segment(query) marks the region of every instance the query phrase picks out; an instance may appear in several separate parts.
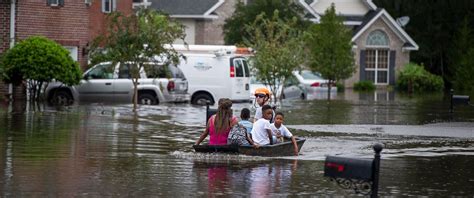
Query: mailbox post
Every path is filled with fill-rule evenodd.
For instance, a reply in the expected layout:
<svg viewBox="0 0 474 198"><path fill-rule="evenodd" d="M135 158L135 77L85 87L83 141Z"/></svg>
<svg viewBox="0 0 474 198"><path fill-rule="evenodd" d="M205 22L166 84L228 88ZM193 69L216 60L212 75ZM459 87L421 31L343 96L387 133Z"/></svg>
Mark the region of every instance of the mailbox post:
<svg viewBox="0 0 474 198"><path fill-rule="evenodd" d="M346 189L350 189L354 190L358 194L371 195L371 197L378 197L379 168L380 170L380 154L383 148L382 144L377 144L373 146L375 153L374 160L366 159L348 158L344 157L328 156L326 158L324 166L324 176L329 177L337 183L341 187Z"/></svg>
<svg viewBox="0 0 474 198"><path fill-rule="evenodd" d="M452 88L450 91L451 100L450 101L450 113L453 113L454 111L454 106L457 105L467 105L472 106L474 105L470 104L470 97L466 95L454 95L454 91Z"/></svg>

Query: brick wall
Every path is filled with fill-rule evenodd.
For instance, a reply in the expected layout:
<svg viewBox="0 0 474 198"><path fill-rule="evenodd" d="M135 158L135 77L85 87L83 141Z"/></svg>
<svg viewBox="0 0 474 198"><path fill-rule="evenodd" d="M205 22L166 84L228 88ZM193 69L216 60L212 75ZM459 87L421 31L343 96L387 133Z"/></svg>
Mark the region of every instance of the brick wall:
<svg viewBox="0 0 474 198"><path fill-rule="evenodd" d="M196 39L195 44L219 45L223 45L224 43L223 25L225 24L225 20L231 16L234 12L237 1L225 1L220 7L215 10L215 14L219 17L216 19L197 20L196 25Z"/></svg>
<svg viewBox="0 0 474 198"><path fill-rule="evenodd" d="M9 47L9 41L10 21L10 2L8 1L0 1L0 54L3 54ZM8 92L8 87L0 80L0 99L3 99Z"/></svg>
<svg viewBox="0 0 474 198"><path fill-rule="evenodd" d="M85 65L86 61L82 53L88 41L88 30L87 28L89 23L88 12L88 7L84 4L84 0L65 0L64 6L47 6L47 0L23 0L17 2L16 38L20 40L25 39L31 36L38 35L44 36L50 39L54 40L62 45L73 46L78 47L78 60L81 66Z"/></svg>

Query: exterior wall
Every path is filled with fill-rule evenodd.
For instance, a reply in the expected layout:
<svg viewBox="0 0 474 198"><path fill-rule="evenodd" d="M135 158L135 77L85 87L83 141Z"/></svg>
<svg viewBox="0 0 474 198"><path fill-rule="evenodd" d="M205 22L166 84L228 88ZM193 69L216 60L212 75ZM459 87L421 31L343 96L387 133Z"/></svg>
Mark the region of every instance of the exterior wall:
<svg viewBox="0 0 474 198"><path fill-rule="evenodd" d="M10 29L10 1L0 1L0 49L0 54L1 54L9 48L9 35Z"/></svg>
<svg viewBox="0 0 474 198"><path fill-rule="evenodd" d="M0 1L0 55L4 53L9 47L9 43L10 19L10 1ZM8 86L6 85L0 80L0 101L1 103L1 99L5 98L5 96L8 92Z"/></svg>
<svg viewBox="0 0 474 198"><path fill-rule="evenodd" d="M389 38L390 44L390 50L396 51L395 66L395 71L396 73L395 78L395 82L397 78L397 71L401 70L409 61L410 57L409 55L410 51L403 51L402 47L404 43L388 25L384 22L383 17L381 17L376 21L362 34L359 37L355 42L357 47L354 51L355 56L354 56L356 71L352 77L345 80L345 86L349 88L353 87L354 83L360 81L360 51L366 50L366 43L367 37L372 31L377 30L381 30L385 32Z"/></svg>
<svg viewBox="0 0 474 198"><path fill-rule="evenodd" d="M47 5L45 0L25 0L21 1L17 1L17 10L16 33L17 40L22 40L35 35L44 36L55 41L64 46L74 46L78 48L78 61L82 66L85 65L86 61L82 53L83 49L86 45L89 39L87 25L89 23L88 14L88 9L83 0L66 0L64 6L58 7L52 7Z"/></svg>
<svg viewBox="0 0 474 198"><path fill-rule="evenodd" d="M96 38L97 36L105 33L107 28L106 25L106 20L108 13L102 13L102 0L92 0L92 4L88 8L89 15L88 16L88 23L86 27L88 32L88 39L87 48L90 44L89 42ZM119 11L126 15L133 13L133 0L117 0L116 7L117 5L116 11ZM87 67L86 63L85 65L81 65L83 70ZM84 2L84 0L78 0L76 1Z"/></svg>
<svg viewBox="0 0 474 198"><path fill-rule="evenodd" d="M227 0L213 12L219 17L217 19L209 20L198 20L196 27L196 44L220 45L223 45L224 43L223 25L224 25L227 18L231 17L235 10L235 6L237 1L233 0L231 1Z"/></svg>
<svg viewBox="0 0 474 198"><path fill-rule="evenodd" d="M331 2L335 4L336 13L338 14L349 15L365 15L369 10L369 9L362 0L318 0L318 1L314 6L313 4L313 8L318 14L323 15L327 9L331 6Z"/></svg>

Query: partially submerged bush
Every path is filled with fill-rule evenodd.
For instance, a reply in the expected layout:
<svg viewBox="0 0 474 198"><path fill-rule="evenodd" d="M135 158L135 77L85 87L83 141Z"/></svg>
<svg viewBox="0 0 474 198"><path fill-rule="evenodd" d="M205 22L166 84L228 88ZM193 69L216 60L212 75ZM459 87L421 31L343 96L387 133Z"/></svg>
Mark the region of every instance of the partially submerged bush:
<svg viewBox="0 0 474 198"><path fill-rule="evenodd" d="M442 91L444 88L444 83L442 77L432 74L427 71L421 66L414 63L408 63L402 71L399 72L399 76L397 82L397 88L402 91L414 92L437 91Z"/></svg>
<svg viewBox="0 0 474 198"><path fill-rule="evenodd" d="M375 90L376 87L375 86L373 82L371 81L360 81L354 84L354 90L359 91L371 91Z"/></svg>

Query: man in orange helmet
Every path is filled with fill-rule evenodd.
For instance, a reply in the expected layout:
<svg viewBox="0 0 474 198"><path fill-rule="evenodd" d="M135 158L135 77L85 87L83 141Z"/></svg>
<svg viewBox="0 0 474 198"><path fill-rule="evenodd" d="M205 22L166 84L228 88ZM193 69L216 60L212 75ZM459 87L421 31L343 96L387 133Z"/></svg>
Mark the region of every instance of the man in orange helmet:
<svg viewBox="0 0 474 198"><path fill-rule="evenodd" d="M259 119L262 118L262 106L268 104L269 104L271 93L267 88L263 87L259 88L257 88L254 93L256 102L254 103L258 104L254 118L254 122L255 122ZM270 121L272 124L274 119L273 118L270 120ZM274 118L275 113L273 111L273 116Z"/></svg>

